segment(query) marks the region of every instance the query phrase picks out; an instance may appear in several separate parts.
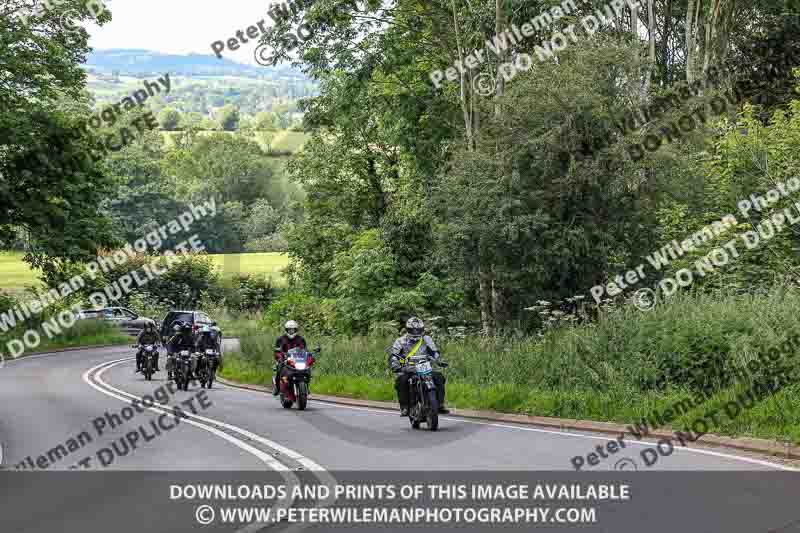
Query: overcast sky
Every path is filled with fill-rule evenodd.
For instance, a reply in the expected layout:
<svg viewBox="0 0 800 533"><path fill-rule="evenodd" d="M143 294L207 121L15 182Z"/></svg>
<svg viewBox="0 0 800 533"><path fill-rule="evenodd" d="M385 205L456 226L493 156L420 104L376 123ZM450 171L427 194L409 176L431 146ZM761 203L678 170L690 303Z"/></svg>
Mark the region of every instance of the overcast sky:
<svg viewBox="0 0 800 533"><path fill-rule="evenodd" d="M267 15L267 7L271 3L264 0L107 0L106 4L111 9L113 20L102 27L91 25L86 27L91 36L90 44L94 49L128 48L146 49L166 53L195 53L212 54L210 43L234 37L237 30L245 30L262 19L268 21L265 26L272 26L272 21ZM236 61L252 64L255 44L252 40L234 52L226 49L222 55Z"/></svg>

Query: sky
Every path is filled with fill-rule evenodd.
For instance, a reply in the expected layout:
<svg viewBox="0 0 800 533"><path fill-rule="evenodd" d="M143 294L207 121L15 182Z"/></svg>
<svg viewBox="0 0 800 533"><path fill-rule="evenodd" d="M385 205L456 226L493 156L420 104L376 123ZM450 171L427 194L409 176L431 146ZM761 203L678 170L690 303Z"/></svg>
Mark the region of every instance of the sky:
<svg viewBox="0 0 800 533"><path fill-rule="evenodd" d="M239 30L246 31L248 26L255 25L264 18L267 27L272 25L272 21L267 15L267 8L271 3L266 0L105 0L112 13L113 20L101 27L90 23L86 27L90 34L90 46L98 50L117 48L132 48L179 54L193 53L212 54L211 43L219 40L226 41ZM242 63L255 64L253 54L257 43L248 39L237 51L223 50L222 56Z"/></svg>

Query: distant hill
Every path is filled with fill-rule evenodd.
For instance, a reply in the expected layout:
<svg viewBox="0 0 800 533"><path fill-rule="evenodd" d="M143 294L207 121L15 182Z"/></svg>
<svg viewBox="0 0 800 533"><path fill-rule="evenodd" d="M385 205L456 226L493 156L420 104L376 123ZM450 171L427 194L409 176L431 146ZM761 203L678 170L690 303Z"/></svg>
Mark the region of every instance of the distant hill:
<svg viewBox="0 0 800 533"><path fill-rule="evenodd" d="M88 55L85 67L88 71L100 74L110 75L115 71L124 76L141 76L166 73L188 76L234 76L278 80L291 80L304 81L308 79L302 72L290 66L262 67L243 64L225 58L219 59L212 55L196 54L181 55L134 49L111 49L109 50L95 50Z"/></svg>

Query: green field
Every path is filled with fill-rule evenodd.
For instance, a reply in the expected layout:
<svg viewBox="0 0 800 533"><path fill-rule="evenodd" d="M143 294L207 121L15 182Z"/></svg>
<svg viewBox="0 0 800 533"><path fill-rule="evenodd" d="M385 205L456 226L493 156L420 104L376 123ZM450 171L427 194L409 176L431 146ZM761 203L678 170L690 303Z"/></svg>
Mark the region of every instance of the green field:
<svg viewBox="0 0 800 533"><path fill-rule="evenodd" d="M279 253L247 253L245 254L224 254L210 255L215 264L219 267L222 273L223 277L230 277L239 273L257 275L265 275L279 283L282 281L282 275L280 271L288 265L288 255Z"/></svg>
<svg viewBox="0 0 800 533"><path fill-rule="evenodd" d="M27 264L22 261L23 254L10 252L0 252L0 289L6 289L12 291L18 291L23 289L28 285L36 283L35 272L31 270Z"/></svg>
<svg viewBox="0 0 800 533"><path fill-rule="evenodd" d="M220 269L224 277L228 277L237 273L252 274L264 274L280 284L282 278L280 270L288 264L288 258L285 254L275 253L249 253L245 254L225 254L209 255ZM26 286L37 284L36 272L30 269L27 263L22 262L23 253L0 252L0 289L15 292L23 291Z"/></svg>

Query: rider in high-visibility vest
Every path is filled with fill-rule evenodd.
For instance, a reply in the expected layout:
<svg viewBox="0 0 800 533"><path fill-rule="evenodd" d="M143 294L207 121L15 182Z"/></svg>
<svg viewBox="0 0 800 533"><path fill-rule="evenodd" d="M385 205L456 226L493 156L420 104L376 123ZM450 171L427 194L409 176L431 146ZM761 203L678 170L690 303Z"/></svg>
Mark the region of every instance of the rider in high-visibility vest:
<svg viewBox="0 0 800 533"><path fill-rule="evenodd" d="M398 338L394 343L391 349L389 362L391 370L396 373L395 385L401 409L401 416L408 416L409 404L409 390L408 381L410 374L403 371L408 357L415 355L426 355L435 360L440 358L439 351L431 337L424 334L424 324L422 320L416 317L410 317L406 324L406 334ZM446 379L441 372L433 371L433 379L436 386L440 413L446 414L450 411L445 408L445 385Z"/></svg>

